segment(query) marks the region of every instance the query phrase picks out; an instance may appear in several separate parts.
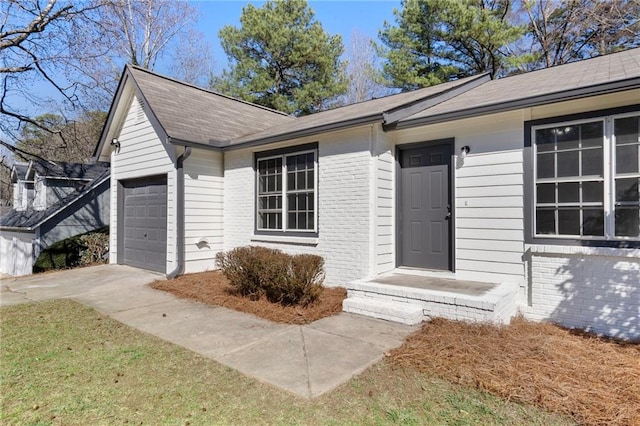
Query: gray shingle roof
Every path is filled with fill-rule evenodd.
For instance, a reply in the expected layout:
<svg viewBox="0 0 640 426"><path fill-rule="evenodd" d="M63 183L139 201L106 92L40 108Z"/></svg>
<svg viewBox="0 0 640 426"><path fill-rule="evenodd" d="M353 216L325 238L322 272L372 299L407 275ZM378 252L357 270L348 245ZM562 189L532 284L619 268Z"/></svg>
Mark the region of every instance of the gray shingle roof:
<svg viewBox="0 0 640 426"><path fill-rule="evenodd" d="M161 127L178 144L198 144L225 149L243 145L264 144L375 122L379 122L392 128L401 128L514 109L640 87L640 48L564 65L490 81L483 74L414 91L372 100L298 118L186 84L137 67L127 66L125 73L131 76ZM101 138L96 153L105 142Z"/></svg>
<svg viewBox="0 0 640 426"><path fill-rule="evenodd" d="M244 135L258 132L272 126L294 121L294 118L283 113L209 91L159 75L138 67L127 66L128 73L130 72L152 111L168 136L178 140L208 145L214 142L228 141Z"/></svg>
<svg viewBox="0 0 640 426"><path fill-rule="evenodd" d="M433 99L437 102L439 96L449 91L467 85L471 85L476 81L481 81L484 76L474 76L404 93L388 96L325 111L298 118L294 121L272 127L261 132L251 134L232 140L230 146L262 140L283 140L288 137L294 137L303 132L311 132L319 130L328 125L335 125L340 128L339 123L351 123L358 120L367 121L383 121L383 114L398 108L407 107L416 102L427 99Z"/></svg>
<svg viewBox="0 0 640 426"><path fill-rule="evenodd" d="M110 169L106 168L97 176L93 180L82 187L63 198L51 206L44 210L40 211L35 210L31 207L23 211L12 210L8 213L0 217L0 228L21 228L27 230L31 230L40 225L50 217L82 197L98 186L110 177Z"/></svg>
<svg viewBox="0 0 640 426"><path fill-rule="evenodd" d="M482 112L512 109L571 98L573 92L577 97L579 92L597 92L599 86L627 80L640 78L640 48L620 52L549 68L490 81L447 101L418 113L401 121L406 123L413 122L417 124L432 121L451 119L453 115L462 116L473 111Z"/></svg>
<svg viewBox="0 0 640 426"><path fill-rule="evenodd" d="M81 179L92 180L103 174L104 171L109 169L110 165L108 162L99 162L90 164L80 163L54 162L50 162L39 160L33 160L31 163L31 167L40 177L55 178L60 178Z"/></svg>

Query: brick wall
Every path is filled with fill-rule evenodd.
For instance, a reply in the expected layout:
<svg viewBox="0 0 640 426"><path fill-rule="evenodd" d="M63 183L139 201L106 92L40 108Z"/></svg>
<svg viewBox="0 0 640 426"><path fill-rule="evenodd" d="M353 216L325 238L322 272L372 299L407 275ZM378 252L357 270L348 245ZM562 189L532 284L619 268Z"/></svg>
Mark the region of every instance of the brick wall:
<svg viewBox="0 0 640 426"><path fill-rule="evenodd" d="M640 339L640 249L630 249L549 246L534 245L528 247L527 253L528 285L526 289L527 304L523 310L526 317L536 320L551 320L570 327L584 328L595 332L617 337L631 339Z"/></svg>
<svg viewBox="0 0 640 426"><path fill-rule="evenodd" d="M370 128L362 128L353 130L328 134L313 140L305 140L276 146L270 145L268 149L317 141L319 154L318 163L318 238L263 237L254 235L255 201L255 173L253 169L254 154L257 150L246 149L226 152L224 160L225 169L224 208L224 250L245 245L259 245L278 248L290 253L309 253L321 255L325 258L326 285L343 285L352 280L370 276L370 240L371 236L370 203L370 179L372 159L370 153Z"/></svg>

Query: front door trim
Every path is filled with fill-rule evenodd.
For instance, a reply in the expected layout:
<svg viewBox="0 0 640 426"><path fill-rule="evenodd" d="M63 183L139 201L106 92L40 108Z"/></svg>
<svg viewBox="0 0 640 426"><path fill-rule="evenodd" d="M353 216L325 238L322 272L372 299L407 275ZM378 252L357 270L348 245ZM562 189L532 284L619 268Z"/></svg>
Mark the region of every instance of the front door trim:
<svg viewBox="0 0 640 426"><path fill-rule="evenodd" d="M449 241L449 270L454 273L456 272L455 257L455 244L456 220L455 213L456 209L455 202L455 160L455 138L444 138L440 139L398 145L395 146L395 162L396 170L395 174L396 216L395 224L396 228L395 237L396 267L402 267L402 246L401 231L402 227L401 188L401 151L408 149L426 147L438 145L449 145L451 150L451 157L449 165L449 194L451 202L451 209Z"/></svg>

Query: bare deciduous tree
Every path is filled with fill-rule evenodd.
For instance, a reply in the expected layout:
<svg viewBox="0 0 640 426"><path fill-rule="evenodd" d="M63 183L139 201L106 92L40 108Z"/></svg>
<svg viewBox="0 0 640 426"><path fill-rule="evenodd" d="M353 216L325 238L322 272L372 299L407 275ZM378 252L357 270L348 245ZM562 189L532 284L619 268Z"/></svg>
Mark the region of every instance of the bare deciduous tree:
<svg viewBox="0 0 640 426"><path fill-rule="evenodd" d="M376 50L371 38L356 29L351 34L350 42L347 47L347 56L348 64L346 68L346 73L349 86L345 101L346 104L350 104L364 101L379 97L385 96L391 93L390 89L377 82L377 78L378 68L377 64L378 58Z"/></svg>
<svg viewBox="0 0 640 426"><path fill-rule="evenodd" d="M54 97L60 98L66 106L78 105L77 91L80 83L68 78L73 58L71 52L70 43L76 36L74 24L78 24L101 6L100 0L81 2L50 0L5 0L0 3L0 14L3 18L0 27L0 73L2 77L0 92L0 130L11 137L15 136L23 124L28 123L37 127L42 126L34 118L26 104L41 106L51 103Z"/></svg>
<svg viewBox="0 0 640 426"><path fill-rule="evenodd" d="M570 0L563 2L552 0L523 0L523 6L529 20L530 33L535 41L533 50L538 56L538 67L548 67L615 51L637 46L640 41L640 0Z"/></svg>
<svg viewBox="0 0 640 426"><path fill-rule="evenodd" d="M104 55L88 58L83 61L84 70L98 86L89 89L94 99L93 109L106 108L109 104L122 69L126 63L140 66L152 70L164 59L169 63L168 67L175 78L185 78L193 83L207 83L213 64L210 45L205 41L203 35L192 28L198 17L198 11L188 2L168 0L105 0L105 6L100 9L99 24L93 27L84 29L90 34L99 33L110 47ZM95 51L100 49L93 46L83 46L84 51ZM87 40L96 39L90 35Z"/></svg>
<svg viewBox="0 0 640 426"><path fill-rule="evenodd" d="M172 59L170 74L177 79L192 84L202 87L207 87L212 75L214 62L210 45L204 38L202 34L190 28L186 35L186 41L183 43L176 43L171 55Z"/></svg>
<svg viewBox="0 0 640 426"><path fill-rule="evenodd" d="M197 17L196 10L187 2L165 0L2 0L0 4L0 71L2 77L0 99L0 134L14 143L23 139L25 126L42 131L42 139L51 138L51 148L58 150L57 154L50 150L42 152L58 157L71 150L75 152L78 144L87 143L93 146L96 141L77 139L80 132L71 131L81 126L87 111L106 110L110 104L120 74L126 62L152 69L175 47L191 45L198 46L181 51L177 59L182 66L173 68L177 77L187 77L194 82L207 82L209 75L208 66L211 62L210 47L202 40L202 35L190 30ZM44 113L60 117L55 123L39 119Z"/></svg>

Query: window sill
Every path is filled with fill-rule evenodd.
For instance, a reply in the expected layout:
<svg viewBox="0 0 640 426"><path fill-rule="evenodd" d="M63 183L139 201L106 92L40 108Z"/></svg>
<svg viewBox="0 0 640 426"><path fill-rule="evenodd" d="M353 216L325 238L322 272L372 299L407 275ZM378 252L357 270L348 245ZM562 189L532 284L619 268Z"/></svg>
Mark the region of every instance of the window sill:
<svg viewBox="0 0 640 426"><path fill-rule="evenodd" d="M316 237L292 236L280 235L253 235L251 239L252 242L263 242L276 243L289 244L316 246L320 240Z"/></svg>

